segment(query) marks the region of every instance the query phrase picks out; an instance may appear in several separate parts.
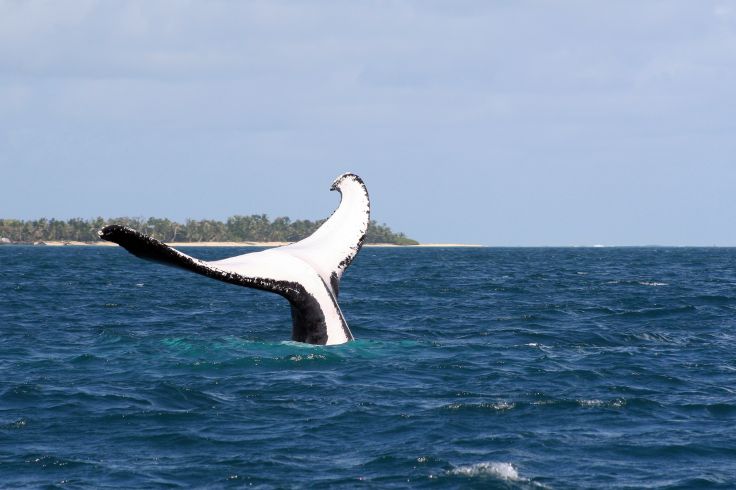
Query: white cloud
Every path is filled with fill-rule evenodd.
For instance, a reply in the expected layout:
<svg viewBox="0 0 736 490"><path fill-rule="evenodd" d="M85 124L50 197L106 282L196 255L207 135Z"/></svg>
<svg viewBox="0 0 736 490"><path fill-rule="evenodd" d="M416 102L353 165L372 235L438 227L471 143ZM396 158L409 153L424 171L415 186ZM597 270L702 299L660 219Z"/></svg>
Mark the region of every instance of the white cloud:
<svg viewBox="0 0 736 490"><path fill-rule="evenodd" d="M677 168L692 168L684 156L701 151L708 156L697 164L722 173L732 134L736 79L736 23L730 2L518 2L364 1L137 2L79 0L74 2L0 1L0 143L0 162L19 162L30 169L62 164L71 175L89 171L89 161L104 161L112 168L127 164L121 148L136 148L137 165L163 180L176 165L192 166L212 152L206 168L214 173L233 172L244 160L259 165L259 175L274 176L284 168L308 177L305 161L327 174L357 165L370 173L379 189L389 189L392 178L408 181L405 191L428 212L466 216L465 207L491 213L455 189L467 174L482 175L468 184L479 192L488 181L526 181L536 194L529 201L556 199L546 183L565 186L566 179L580 179L580 169L590 166L606 171L611 166L649 168L655 177L667 152ZM509 221L505 234L515 243L535 241L534 224L522 228ZM417 221L397 203L385 219L410 225ZM582 216L558 236L584 236L587 224ZM616 217L616 207L602 202L591 205L591 212ZM434 240L464 238L434 235L430 224L410 231ZM513 186L493 187L502 202L514 201ZM493 242L492 232L475 231L467 240ZM150 200L151 215L171 213L160 201ZM0 205L23 214L12 193ZM5 176L18 182L32 178L20 168ZM427 186L449 198L439 201L424 195ZM561 211L576 212L579 201L572 197ZM88 204L82 198L69 204L84 214ZM685 184L693 179L684 171L672 177ZM195 186L184 175L177 180L184 190ZM309 215L318 211L295 203L292 208ZM553 241L553 230L539 234L540 242ZM587 177L600 194L613 193ZM518 212L534 220L533 207ZM700 187L709 190L718 183L705 180ZM647 196L633 198L646 208ZM428 171L430 163L446 171ZM213 212L230 213L214 204ZM457 227L471 229L461 218ZM583 191L567 189L574 197Z"/></svg>

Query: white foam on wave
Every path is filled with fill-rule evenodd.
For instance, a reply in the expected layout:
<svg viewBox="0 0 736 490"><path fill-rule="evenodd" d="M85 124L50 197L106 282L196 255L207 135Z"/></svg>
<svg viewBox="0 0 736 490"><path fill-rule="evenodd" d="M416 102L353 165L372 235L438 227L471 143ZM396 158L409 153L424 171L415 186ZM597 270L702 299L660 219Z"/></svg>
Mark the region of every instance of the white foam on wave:
<svg viewBox="0 0 736 490"><path fill-rule="evenodd" d="M639 283L640 285L649 286L666 286L669 284L668 283L652 281L640 281Z"/></svg>
<svg viewBox="0 0 736 490"><path fill-rule="evenodd" d="M487 477L495 478L500 480L518 482L523 483L523 487L548 488L547 486L541 483L532 481L530 478L520 476L518 470L512 463L506 462L482 462L476 464L459 466L447 471L447 475L454 475L466 477L478 477L482 478ZM430 478L436 478L436 476L430 476Z"/></svg>
<svg viewBox="0 0 736 490"><path fill-rule="evenodd" d="M515 407L515 403L511 402L495 402L497 403L490 404L490 407L495 409L498 410L509 410L514 408Z"/></svg>
<svg viewBox="0 0 736 490"><path fill-rule="evenodd" d="M313 353L311 353L304 355L299 355L295 354L288 357L288 360L295 362L307 361L318 360L323 360L327 359L327 356Z"/></svg>
<svg viewBox="0 0 736 490"><path fill-rule="evenodd" d="M626 404L625 400L619 399L610 400L590 399L581 399L577 400L578 404L583 407L599 407L618 408L622 407Z"/></svg>
<svg viewBox="0 0 736 490"><path fill-rule="evenodd" d="M542 350L551 350L551 347L547 345L539 343L531 342L533 343L527 343L523 345L525 346L535 348Z"/></svg>
<svg viewBox="0 0 736 490"><path fill-rule="evenodd" d="M504 480L521 481L527 481L527 479L520 477L518 471L511 463L505 462L482 462L476 464L456 467L449 471L450 474L470 477L481 476L493 476Z"/></svg>

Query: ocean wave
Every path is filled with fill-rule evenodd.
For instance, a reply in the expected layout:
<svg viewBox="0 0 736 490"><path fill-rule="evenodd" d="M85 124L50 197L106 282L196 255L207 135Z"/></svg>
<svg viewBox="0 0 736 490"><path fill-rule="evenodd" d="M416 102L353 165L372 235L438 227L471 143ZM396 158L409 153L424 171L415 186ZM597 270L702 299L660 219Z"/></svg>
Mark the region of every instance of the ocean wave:
<svg viewBox="0 0 736 490"><path fill-rule="evenodd" d="M444 410L459 411L487 410L501 412L517 409L535 408L568 409L591 408L609 408L616 409L625 407L629 405L635 406L648 405L652 403L657 403L646 399L637 398L629 400L620 397L611 399L591 398L567 399L543 399L531 401L518 401L514 402L508 401L471 403L459 402L442 405L440 408Z"/></svg>
<svg viewBox="0 0 736 490"><path fill-rule="evenodd" d="M688 338L679 338L669 334L658 332L642 332L640 333L630 334L623 337L628 340L636 340L659 343L668 344L681 345L687 343Z"/></svg>
<svg viewBox="0 0 736 490"><path fill-rule="evenodd" d="M582 398L578 399L544 399L532 401L529 405L540 408L563 409L598 408L611 408L615 409L622 408L631 404L631 403L638 404L639 400L629 400L622 398L607 399L589 398Z"/></svg>
<svg viewBox="0 0 736 490"><path fill-rule="evenodd" d="M448 410L486 410L505 411L513 409L516 405L514 402L499 401L501 402L483 403L454 403L445 405L441 408Z"/></svg>
<svg viewBox="0 0 736 490"><path fill-rule="evenodd" d="M45 485L118 488L255 486L278 487L292 481L309 488L375 487L386 488L529 488L547 485L555 488L736 486L733 471L736 407L732 347L736 339L736 249L652 251L613 249L603 255L584 250L491 249L464 253L381 249L359 259L345 278L341 305L358 340L339 346L311 346L287 341L291 328L287 304L280 298L149 265L114 249L45 249L19 260L15 249L0 248L0 260L8 285L0 301L0 373L0 432L4 486L37 487ZM386 286L386 275L407 279ZM40 259L50 263L42 272L35 266ZM160 294L147 294L155 283Z"/></svg>
<svg viewBox="0 0 736 490"><path fill-rule="evenodd" d="M21 418L19 419L9 423L4 424L0 424L0 428L5 429L22 429L26 427L28 422L26 418Z"/></svg>
<svg viewBox="0 0 736 490"><path fill-rule="evenodd" d="M606 282L606 284L611 285L637 285L654 287L667 286L670 284L662 281L648 280L620 279L622 280L611 280Z"/></svg>
<svg viewBox="0 0 736 490"><path fill-rule="evenodd" d="M731 417L736 415L736 404L730 403L713 403L711 404L705 403L699 404L686 404L681 407L687 410L694 412L707 411L711 416L718 417Z"/></svg>
<svg viewBox="0 0 736 490"><path fill-rule="evenodd" d="M66 467L64 469L69 469L79 467L95 467L94 463L86 461L58 456L49 454L29 454L24 457L24 463L46 469Z"/></svg>
<svg viewBox="0 0 736 490"><path fill-rule="evenodd" d="M658 318L666 316L671 316L697 312L698 308L693 305L676 305L678 306L645 308L634 310L625 311L617 314L616 316L624 318Z"/></svg>
<svg viewBox="0 0 736 490"><path fill-rule="evenodd" d="M447 474L468 477L493 477L504 480L517 481L529 481L529 479L521 477L517 469L512 463L506 462L482 462L477 464L458 466L449 470Z"/></svg>
<svg viewBox="0 0 736 490"><path fill-rule="evenodd" d="M612 408L620 408L626 405L626 400L622 399L605 400L595 399L580 399L576 401L582 407L593 407L597 408L601 407Z"/></svg>

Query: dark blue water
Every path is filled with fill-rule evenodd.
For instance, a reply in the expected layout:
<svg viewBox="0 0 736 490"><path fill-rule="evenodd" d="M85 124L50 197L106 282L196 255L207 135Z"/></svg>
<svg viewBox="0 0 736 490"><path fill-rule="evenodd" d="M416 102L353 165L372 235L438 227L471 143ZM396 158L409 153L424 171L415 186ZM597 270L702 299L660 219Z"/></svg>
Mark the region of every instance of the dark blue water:
<svg viewBox="0 0 736 490"><path fill-rule="evenodd" d="M357 341L342 346L316 347L287 342L291 330L288 304L278 296L241 288L136 259L119 248L53 248L0 246L0 486L121 487L497 488L580 488L601 487L733 488L736 484L736 249L364 249L343 280L340 303ZM246 251L242 249L189 249L202 258L218 258Z"/></svg>

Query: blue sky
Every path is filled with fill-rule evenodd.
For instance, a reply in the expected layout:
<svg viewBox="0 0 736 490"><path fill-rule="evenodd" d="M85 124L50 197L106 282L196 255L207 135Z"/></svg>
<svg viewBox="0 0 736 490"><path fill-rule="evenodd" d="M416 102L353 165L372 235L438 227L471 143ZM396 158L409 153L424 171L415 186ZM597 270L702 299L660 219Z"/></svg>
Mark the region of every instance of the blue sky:
<svg viewBox="0 0 736 490"><path fill-rule="evenodd" d="M736 3L729 1L363 1L125 2L113 1L35 2L0 0L0 216L21 218L143 216L217 218L253 213L314 219L328 216L339 200L328 188L335 175L353 170L366 180L373 202L373 217L422 241L466 242L493 245L560 245L609 244L736 245Z"/></svg>

